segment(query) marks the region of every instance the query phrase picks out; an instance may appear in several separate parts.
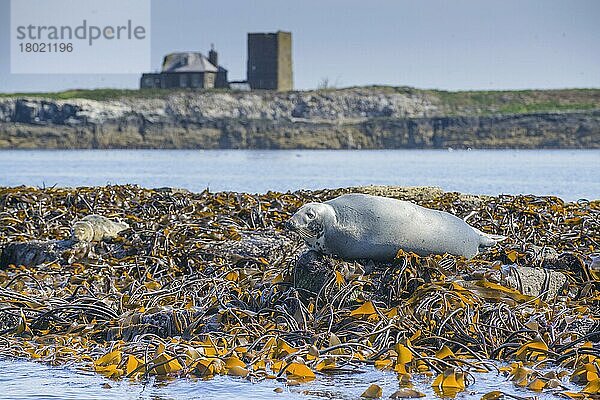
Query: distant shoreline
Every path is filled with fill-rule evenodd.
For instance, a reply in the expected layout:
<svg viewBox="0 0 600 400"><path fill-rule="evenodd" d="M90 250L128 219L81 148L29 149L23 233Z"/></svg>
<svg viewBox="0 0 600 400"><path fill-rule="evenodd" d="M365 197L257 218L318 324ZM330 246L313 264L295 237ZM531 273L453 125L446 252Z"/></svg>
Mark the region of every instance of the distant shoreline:
<svg viewBox="0 0 600 400"><path fill-rule="evenodd" d="M240 92L217 90L197 91L125 90L105 89L51 93L0 95L0 148L97 149L153 149L384 149L417 148L421 149L470 148L553 149L600 148L600 89L450 92L399 87L365 87L295 92L252 91Z"/></svg>

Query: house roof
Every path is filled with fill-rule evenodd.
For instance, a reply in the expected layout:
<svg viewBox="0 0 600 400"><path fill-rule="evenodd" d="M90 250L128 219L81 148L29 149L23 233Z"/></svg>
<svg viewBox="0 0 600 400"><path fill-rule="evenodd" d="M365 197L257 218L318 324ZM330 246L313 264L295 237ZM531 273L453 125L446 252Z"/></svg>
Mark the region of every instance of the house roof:
<svg viewBox="0 0 600 400"><path fill-rule="evenodd" d="M218 71L217 67L210 62L206 56L198 52L178 52L176 53L171 53L165 56L162 67L162 72L216 72Z"/></svg>

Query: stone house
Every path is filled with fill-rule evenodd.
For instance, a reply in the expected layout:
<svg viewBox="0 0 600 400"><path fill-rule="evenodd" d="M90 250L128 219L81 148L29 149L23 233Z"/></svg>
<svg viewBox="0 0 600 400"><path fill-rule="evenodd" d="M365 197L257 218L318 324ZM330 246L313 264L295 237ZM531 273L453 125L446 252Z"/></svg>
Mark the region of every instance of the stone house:
<svg viewBox="0 0 600 400"><path fill-rule="evenodd" d="M164 58L160 73L144 73L141 78L140 83L140 88L190 88L195 89L218 88L228 88L227 70L218 65L218 53L212 48L209 52L208 58L199 52L179 52L167 54Z"/></svg>

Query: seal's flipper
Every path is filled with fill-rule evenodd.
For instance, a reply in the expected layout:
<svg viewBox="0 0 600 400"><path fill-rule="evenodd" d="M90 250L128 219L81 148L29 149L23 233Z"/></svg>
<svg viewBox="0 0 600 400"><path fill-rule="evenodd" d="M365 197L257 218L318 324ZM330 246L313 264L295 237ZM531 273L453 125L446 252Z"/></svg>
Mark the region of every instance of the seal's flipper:
<svg viewBox="0 0 600 400"><path fill-rule="evenodd" d="M491 234L485 233L475 228L472 228L479 234L480 238L480 241L479 246L482 247L491 247L495 245L499 242L503 241L507 239L507 237L502 235Z"/></svg>

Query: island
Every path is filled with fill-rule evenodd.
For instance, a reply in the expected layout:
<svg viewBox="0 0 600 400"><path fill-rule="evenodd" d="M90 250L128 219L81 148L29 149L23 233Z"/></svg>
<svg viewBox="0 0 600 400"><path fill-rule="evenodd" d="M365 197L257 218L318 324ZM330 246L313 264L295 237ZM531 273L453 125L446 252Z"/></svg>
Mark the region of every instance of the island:
<svg viewBox="0 0 600 400"><path fill-rule="evenodd" d="M464 91L452 92L401 87L372 86L298 91L201 89L77 90L55 93L20 93L0 95L0 148L105 149L121 148L130 149L340 149L455 148L600 148L600 89L529 90L517 91Z"/></svg>

